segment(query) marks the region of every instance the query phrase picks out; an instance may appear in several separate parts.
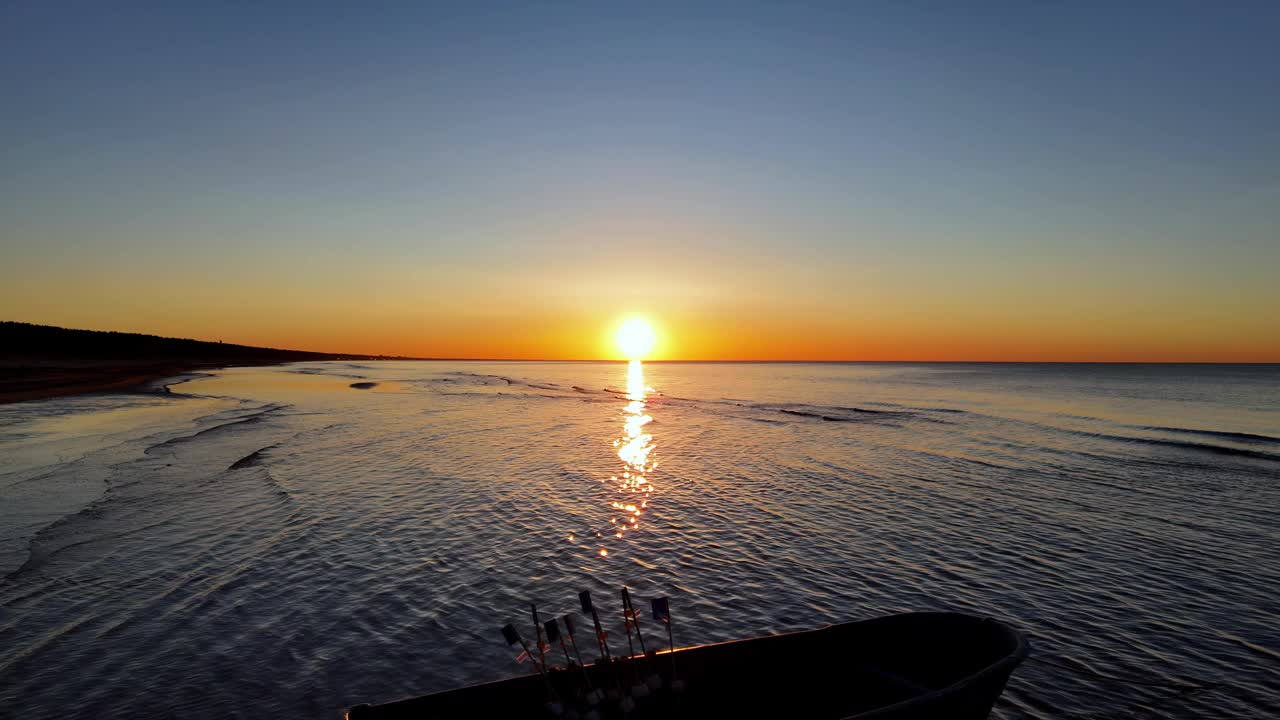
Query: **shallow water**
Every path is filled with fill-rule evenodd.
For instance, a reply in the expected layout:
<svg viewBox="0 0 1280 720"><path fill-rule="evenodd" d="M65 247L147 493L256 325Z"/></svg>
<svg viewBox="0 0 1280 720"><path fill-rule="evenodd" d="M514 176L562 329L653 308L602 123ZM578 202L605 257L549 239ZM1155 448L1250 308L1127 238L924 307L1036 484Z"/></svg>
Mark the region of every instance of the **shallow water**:
<svg viewBox="0 0 1280 720"><path fill-rule="evenodd" d="M997 708L997 717L1268 717L1280 712L1280 368L1273 366L650 364L639 370L607 363L311 363L272 368L228 370L173 386L170 394L103 395L0 406L0 684L0 706L24 717L335 717L349 703L394 699L521 672L497 630L508 619L524 625L530 600L548 614L575 611L577 591L588 587L607 610L624 582L641 598L670 594L677 643L690 644L803 628L910 609L951 609L1008 619L1032 635L1034 659L1019 669Z"/></svg>

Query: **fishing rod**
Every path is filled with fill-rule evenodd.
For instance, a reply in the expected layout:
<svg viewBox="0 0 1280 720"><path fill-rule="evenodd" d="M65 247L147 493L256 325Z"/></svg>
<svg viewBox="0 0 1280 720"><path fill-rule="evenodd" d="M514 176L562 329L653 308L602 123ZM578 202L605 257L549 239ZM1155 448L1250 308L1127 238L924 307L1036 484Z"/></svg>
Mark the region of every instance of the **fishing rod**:
<svg viewBox="0 0 1280 720"><path fill-rule="evenodd" d="M583 612L592 618L599 649L603 653L602 661L610 666L617 690L609 692L622 696L622 682L617 668L612 659L607 642L607 634L603 629L597 612L594 607L589 590L584 590L579 593L580 604Z"/></svg>
<svg viewBox="0 0 1280 720"><path fill-rule="evenodd" d="M650 674L645 681L647 689L657 690L661 688L663 683L661 677L654 669L653 662L650 657L644 642L639 622L639 617L631 600L628 588L623 585L621 592L624 608L624 616L629 624L635 628L636 636L642 651L642 655L645 659L646 666L649 670ZM647 694L647 690L642 692L642 696Z"/></svg>
<svg viewBox="0 0 1280 720"><path fill-rule="evenodd" d="M586 670L580 651L576 643L575 632L575 624L571 614L567 614L562 617L562 621L564 625L576 658L578 665L581 669L589 690L587 697L588 705L596 705L603 697L604 693L600 689L595 689L589 674Z"/></svg>
<svg viewBox="0 0 1280 720"><path fill-rule="evenodd" d="M669 642L669 654L671 669L671 680L669 686L673 693L682 691L684 686L683 681L678 680L676 666L672 625L669 601L668 597L652 598L651 603L652 616L654 620L666 625Z"/></svg>
<svg viewBox="0 0 1280 720"><path fill-rule="evenodd" d="M634 647L632 640L632 630L634 623L634 613L628 609L628 597L627 589L623 586L622 591L624 626L627 632L629 654L627 660L627 664L630 669L634 682L631 688L630 695L636 698L642 698L649 695L649 686L641 681L637 662L635 658Z"/></svg>
<svg viewBox="0 0 1280 720"><path fill-rule="evenodd" d="M572 669L573 662L568 652L567 647L559 631L559 627L557 619L553 618L543 623L547 640L549 646L558 642L563 652L566 663L565 668Z"/></svg>
<svg viewBox="0 0 1280 720"><path fill-rule="evenodd" d="M531 604L531 612L537 638L537 648L539 651L539 658L545 667L546 661L544 648L550 647L543 641L543 627L539 620L536 604Z"/></svg>
<svg viewBox="0 0 1280 720"><path fill-rule="evenodd" d="M590 592L586 590L579 592L580 603L583 612L592 618L594 625L598 646L603 658L607 661L611 660L611 656L609 650L607 642L607 635L603 630L597 613L593 605Z"/></svg>
<svg viewBox="0 0 1280 720"><path fill-rule="evenodd" d="M522 662L524 657L528 657L534 664L542 678L548 699L546 705L547 709L552 715L557 717L563 713L563 708L544 668L534 657L524 639L510 622L501 629L508 645L514 645L518 643L524 651L517 661Z"/></svg>
<svg viewBox="0 0 1280 720"><path fill-rule="evenodd" d="M570 672L575 664L570 656L563 636L560 632L557 620L553 618L544 623L548 643L558 643L562 650L566 663L566 670ZM596 693L592 687L589 677L584 667L579 663L578 667L581 673L583 682L582 695L589 705L594 705L598 700Z"/></svg>
<svg viewBox="0 0 1280 720"><path fill-rule="evenodd" d="M574 622L571 614L567 614L562 617L562 621L564 625L576 658L579 665L584 666L583 660L578 647L576 644Z"/></svg>

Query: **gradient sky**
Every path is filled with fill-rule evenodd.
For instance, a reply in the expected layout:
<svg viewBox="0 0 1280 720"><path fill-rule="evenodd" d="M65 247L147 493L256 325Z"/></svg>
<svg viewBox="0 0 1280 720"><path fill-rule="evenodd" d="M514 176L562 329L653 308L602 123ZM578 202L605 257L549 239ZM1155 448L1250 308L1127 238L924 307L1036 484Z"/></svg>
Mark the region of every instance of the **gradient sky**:
<svg viewBox="0 0 1280 720"><path fill-rule="evenodd" d="M1280 3L832 3L324 3L78 3L17 0L0 9L0 319L321 350L432 356L594 358L617 354L605 337L622 314L642 312L660 326L659 358L1280 361Z"/></svg>

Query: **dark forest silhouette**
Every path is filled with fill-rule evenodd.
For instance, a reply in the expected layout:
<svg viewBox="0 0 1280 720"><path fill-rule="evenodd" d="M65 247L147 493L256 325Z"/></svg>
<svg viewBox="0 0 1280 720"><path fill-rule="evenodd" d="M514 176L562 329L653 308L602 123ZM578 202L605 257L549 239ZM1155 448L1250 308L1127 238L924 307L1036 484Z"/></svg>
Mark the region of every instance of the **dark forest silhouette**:
<svg viewBox="0 0 1280 720"><path fill-rule="evenodd" d="M17 322L0 321L0 402L10 402L86 392L130 389L151 380L195 370L236 365L262 365L304 361L404 359L385 356L287 350L131 333L71 329Z"/></svg>

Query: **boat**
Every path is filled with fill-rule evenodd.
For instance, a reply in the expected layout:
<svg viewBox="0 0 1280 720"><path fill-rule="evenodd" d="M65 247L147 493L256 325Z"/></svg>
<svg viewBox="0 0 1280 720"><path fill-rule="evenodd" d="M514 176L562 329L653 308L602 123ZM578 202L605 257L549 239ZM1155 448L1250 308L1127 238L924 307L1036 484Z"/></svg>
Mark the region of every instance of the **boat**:
<svg viewBox="0 0 1280 720"><path fill-rule="evenodd" d="M810 630L669 650L561 668L378 705L359 705L348 709L348 720L387 720L436 718L573 717L681 718L754 717L879 720L979 720L987 717L1014 669L1028 656L1029 644L1021 632L999 621L951 612L911 612ZM609 691L609 696L592 705L595 690Z"/></svg>

